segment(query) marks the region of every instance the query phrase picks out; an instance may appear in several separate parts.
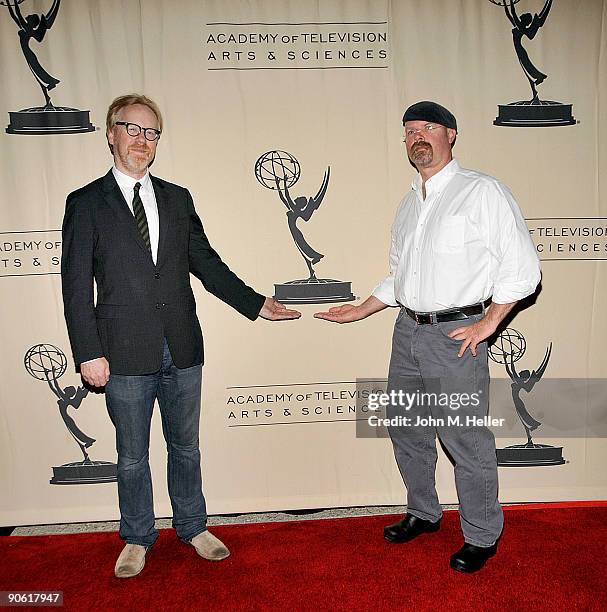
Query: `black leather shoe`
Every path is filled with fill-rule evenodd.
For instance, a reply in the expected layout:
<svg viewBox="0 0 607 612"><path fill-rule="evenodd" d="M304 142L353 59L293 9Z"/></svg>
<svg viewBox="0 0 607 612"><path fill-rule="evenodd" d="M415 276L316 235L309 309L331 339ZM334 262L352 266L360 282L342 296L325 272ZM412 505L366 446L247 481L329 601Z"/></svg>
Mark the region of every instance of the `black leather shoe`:
<svg viewBox="0 0 607 612"><path fill-rule="evenodd" d="M466 543L461 549L451 556L450 563L450 567L455 570L466 573L473 573L480 570L488 559L496 554L497 548L497 544L487 547L480 547Z"/></svg>
<svg viewBox="0 0 607 612"><path fill-rule="evenodd" d="M438 531L440 527L440 519L436 522L432 522L427 520L421 519L415 516L406 514L402 520L394 524L384 527L384 538L388 541L394 543L405 543L424 533L430 533Z"/></svg>

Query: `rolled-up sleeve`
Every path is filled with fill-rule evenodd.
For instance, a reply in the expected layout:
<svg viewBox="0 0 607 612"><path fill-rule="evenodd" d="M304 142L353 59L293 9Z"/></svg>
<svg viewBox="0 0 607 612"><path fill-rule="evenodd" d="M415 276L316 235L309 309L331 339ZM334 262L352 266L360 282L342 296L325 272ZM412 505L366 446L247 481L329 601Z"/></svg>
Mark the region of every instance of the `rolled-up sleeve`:
<svg viewBox="0 0 607 612"><path fill-rule="evenodd" d="M400 254L397 245L398 241L396 236L397 230L395 221L392 227L391 236L391 244L389 260L390 268L390 274L383 279L373 290L372 295L388 306L398 306L399 304L396 299L395 294L395 276L398 264L400 258Z"/></svg>
<svg viewBox="0 0 607 612"><path fill-rule="evenodd" d="M487 245L494 259L493 272L493 302L501 304L516 302L532 294L541 280L540 261L522 213L513 195L507 188L496 181L490 184L485 195L487 199L485 203L488 211L486 229L486 237Z"/></svg>

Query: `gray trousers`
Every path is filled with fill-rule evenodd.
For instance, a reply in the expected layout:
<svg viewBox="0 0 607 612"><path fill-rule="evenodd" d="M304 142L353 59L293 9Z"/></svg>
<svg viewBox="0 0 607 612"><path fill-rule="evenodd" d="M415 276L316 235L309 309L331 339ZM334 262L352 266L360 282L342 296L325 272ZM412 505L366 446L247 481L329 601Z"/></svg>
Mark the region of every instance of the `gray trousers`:
<svg viewBox="0 0 607 612"><path fill-rule="evenodd" d="M477 346L477 358L468 351L460 358L457 353L462 342L448 338L448 333L457 328L478 321L483 315L472 316L468 320L418 326L402 308L395 323L387 390L399 392L402 399L387 406L387 416L395 423L394 417L404 417L388 428L393 445L396 460L407 490L407 512L417 517L435 522L441 518L442 512L435 486L435 471L437 459L436 435L455 466L455 480L459 503L460 520L465 542L482 547L492 546L502 532L503 514L498 499L498 484L495 439L493 433L477 420L488 415L489 377L486 341Z"/></svg>

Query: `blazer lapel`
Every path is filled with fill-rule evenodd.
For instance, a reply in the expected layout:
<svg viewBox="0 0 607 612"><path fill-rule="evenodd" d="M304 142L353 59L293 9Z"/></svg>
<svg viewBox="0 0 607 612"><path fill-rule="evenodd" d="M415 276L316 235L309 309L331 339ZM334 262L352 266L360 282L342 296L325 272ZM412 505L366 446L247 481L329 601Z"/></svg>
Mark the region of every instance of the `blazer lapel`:
<svg viewBox="0 0 607 612"><path fill-rule="evenodd" d="M105 176L103 182L104 197L119 219L128 226L129 232L138 245L145 251L148 251L147 245L144 242L138 229L133 215L115 179L111 170Z"/></svg>
<svg viewBox="0 0 607 612"><path fill-rule="evenodd" d="M153 176L151 176L152 183L156 199L159 218L159 239L156 265L159 266L163 260L166 243L166 237L170 224L170 205L164 184L160 180Z"/></svg>

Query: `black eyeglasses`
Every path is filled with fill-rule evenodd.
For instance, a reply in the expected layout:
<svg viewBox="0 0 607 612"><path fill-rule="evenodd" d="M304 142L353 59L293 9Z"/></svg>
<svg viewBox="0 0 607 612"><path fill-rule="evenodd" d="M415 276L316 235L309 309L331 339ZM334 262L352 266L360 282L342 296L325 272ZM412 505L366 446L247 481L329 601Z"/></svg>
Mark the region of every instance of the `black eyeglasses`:
<svg viewBox="0 0 607 612"><path fill-rule="evenodd" d="M154 141L158 139L161 135L161 131L153 128L144 128L134 123L127 122L121 121L117 121L114 125L121 125L125 126L127 133L132 137L136 137L143 131L144 136L146 140L150 141Z"/></svg>

